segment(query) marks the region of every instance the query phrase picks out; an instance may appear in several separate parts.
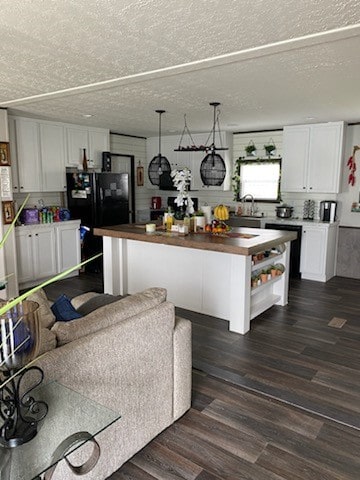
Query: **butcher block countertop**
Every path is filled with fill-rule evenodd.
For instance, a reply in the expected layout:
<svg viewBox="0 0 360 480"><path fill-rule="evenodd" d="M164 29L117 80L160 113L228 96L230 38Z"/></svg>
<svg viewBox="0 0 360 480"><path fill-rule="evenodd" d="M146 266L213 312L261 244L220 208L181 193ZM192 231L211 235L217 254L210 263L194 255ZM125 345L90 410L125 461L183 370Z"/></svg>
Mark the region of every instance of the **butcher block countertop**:
<svg viewBox="0 0 360 480"><path fill-rule="evenodd" d="M292 231L274 230L250 228L234 228L229 232L225 234L216 235L209 233L191 233L187 235L182 235L174 232L167 232L160 228L153 233L146 233L144 225L128 224L130 225L118 225L93 229L96 236L102 236L161 244L180 247L221 252L246 256L270 249L278 245L297 238L297 233Z"/></svg>

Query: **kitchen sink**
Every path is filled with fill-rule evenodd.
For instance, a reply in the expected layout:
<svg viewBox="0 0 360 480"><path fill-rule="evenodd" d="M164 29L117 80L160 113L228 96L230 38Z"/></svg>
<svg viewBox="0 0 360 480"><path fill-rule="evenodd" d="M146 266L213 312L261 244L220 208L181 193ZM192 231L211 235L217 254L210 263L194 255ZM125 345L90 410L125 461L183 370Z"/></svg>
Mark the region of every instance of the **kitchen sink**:
<svg viewBox="0 0 360 480"><path fill-rule="evenodd" d="M229 226L234 227L246 227L261 228L261 220L262 216L230 216L229 220L226 222Z"/></svg>

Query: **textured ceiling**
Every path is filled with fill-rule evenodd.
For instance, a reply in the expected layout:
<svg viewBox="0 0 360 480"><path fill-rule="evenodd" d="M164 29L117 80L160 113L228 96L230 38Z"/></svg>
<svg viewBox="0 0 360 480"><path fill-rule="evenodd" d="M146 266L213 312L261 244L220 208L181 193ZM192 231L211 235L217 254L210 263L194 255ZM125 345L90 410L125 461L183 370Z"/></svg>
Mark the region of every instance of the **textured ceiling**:
<svg viewBox="0 0 360 480"><path fill-rule="evenodd" d="M185 112L189 127L194 132L210 130L212 121L211 101L221 101L221 128L233 131L255 130L281 127L287 124L337 120L360 121L360 0L302 0L275 1L271 0L104 0L30 0L0 0L1 11L0 104L12 113L110 128L114 132L146 136L157 134L157 116L153 110L166 109L163 119L163 134L181 132ZM88 120L82 114L94 114Z"/></svg>

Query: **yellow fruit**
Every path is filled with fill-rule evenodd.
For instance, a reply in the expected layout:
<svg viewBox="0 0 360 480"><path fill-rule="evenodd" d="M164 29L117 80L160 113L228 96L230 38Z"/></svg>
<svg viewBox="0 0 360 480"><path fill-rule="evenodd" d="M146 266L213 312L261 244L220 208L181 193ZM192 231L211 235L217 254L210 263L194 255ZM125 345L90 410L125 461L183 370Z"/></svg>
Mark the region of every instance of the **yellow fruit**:
<svg viewBox="0 0 360 480"><path fill-rule="evenodd" d="M229 218L229 213L228 209L225 205L219 204L221 205L216 206L214 210L214 215L217 219L221 221L228 220Z"/></svg>

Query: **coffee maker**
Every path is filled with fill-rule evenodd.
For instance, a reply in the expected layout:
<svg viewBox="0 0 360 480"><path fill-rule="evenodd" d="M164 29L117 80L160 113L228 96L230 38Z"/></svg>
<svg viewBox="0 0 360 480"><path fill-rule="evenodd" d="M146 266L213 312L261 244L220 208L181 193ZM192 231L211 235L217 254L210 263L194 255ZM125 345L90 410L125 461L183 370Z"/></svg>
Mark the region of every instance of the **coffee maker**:
<svg viewBox="0 0 360 480"><path fill-rule="evenodd" d="M336 219L336 212L337 202L335 201L321 201L320 204L320 220L325 222L329 222L331 223L335 221Z"/></svg>

